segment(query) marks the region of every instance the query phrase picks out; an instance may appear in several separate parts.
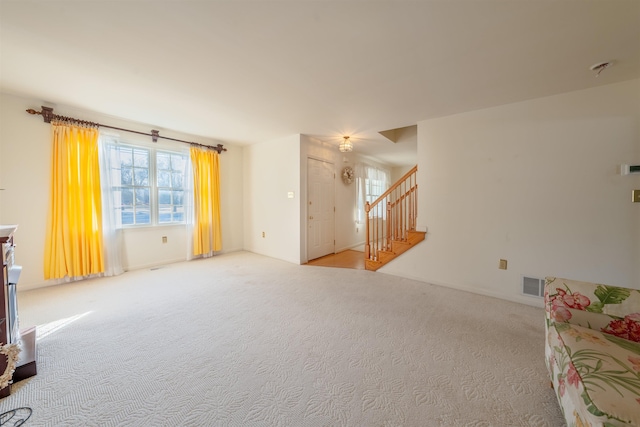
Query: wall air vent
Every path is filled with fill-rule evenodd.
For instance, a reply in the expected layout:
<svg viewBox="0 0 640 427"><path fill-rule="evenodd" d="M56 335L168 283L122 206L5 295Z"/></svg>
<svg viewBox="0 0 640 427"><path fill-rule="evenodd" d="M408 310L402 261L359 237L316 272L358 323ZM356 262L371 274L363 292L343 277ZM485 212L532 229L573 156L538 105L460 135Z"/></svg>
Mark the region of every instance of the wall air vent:
<svg viewBox="0 0 640 427"><path fill-rule="evenodd" d="M524 276L522 283L522 291L524 295L539 297L544 297L544 293L545 279L533 278Z"/></svg>

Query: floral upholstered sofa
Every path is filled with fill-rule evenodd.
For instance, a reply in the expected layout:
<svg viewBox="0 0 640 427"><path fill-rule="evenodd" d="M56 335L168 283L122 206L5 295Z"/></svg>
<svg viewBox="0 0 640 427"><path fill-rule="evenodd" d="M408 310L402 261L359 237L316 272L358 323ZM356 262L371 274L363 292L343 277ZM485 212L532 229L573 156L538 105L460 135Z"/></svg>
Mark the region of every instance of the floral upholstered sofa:
<svg viewBox="0 0 640 427"><path fill-rule="evenodd" d="M545 288L546 332L546 362L553 386L568 426L640 426L640 290L630 289L551 277L547 277Z"/></svg>

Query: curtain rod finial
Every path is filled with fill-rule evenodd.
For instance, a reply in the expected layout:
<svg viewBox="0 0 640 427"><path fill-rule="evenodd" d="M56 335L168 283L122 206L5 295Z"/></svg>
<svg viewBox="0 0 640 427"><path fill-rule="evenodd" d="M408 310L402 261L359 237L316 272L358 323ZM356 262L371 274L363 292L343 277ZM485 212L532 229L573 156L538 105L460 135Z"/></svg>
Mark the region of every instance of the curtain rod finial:
<svg viewBox="0 0 640 427"><path fill-rule="evenodd" d="M54 115L53 113L53 109L54 108L50 107L41 106L42 110L43 111L37 111L33 109L27 109L26 112L32 115L42 115L44 123L50 123Z"/></svg>

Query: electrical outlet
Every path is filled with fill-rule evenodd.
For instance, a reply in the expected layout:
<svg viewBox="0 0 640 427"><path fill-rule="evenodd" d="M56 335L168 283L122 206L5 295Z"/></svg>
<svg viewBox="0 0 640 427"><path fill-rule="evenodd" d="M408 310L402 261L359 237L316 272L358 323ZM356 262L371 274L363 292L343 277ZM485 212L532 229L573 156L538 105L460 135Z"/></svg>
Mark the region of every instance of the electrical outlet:
<svg viewBox="0 0 640 427"><path fill-rule="evenodd" d="M265 233L263 230L262 234L262 238L263 238L267 237L265 235Z"/></svg>
<svg viewBox="0 0 640 427"><path fill-rule="evenodd" d="M167 243L167 236L162 236L162 243Z"/></svg>
<svg viewBox="0 0 640 427"><path fill-rule="evenodd" d="M499 269L503 270L507 270L507 260L503 259L500 259L499 262Z"/></svg>

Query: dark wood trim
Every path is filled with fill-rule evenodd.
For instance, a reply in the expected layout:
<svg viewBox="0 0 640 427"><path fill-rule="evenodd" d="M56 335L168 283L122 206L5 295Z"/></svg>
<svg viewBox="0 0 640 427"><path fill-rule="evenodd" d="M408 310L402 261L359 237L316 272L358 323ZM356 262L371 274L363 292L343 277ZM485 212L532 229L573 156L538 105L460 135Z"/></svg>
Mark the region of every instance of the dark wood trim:
<svg viewBox="0 0 640 427"><path fill-rule="evenodd" d="M36 326L20 331L22 350L19 357L13 377L13 383L15 383L31 377L37 375L36 356Z"/></svg>

